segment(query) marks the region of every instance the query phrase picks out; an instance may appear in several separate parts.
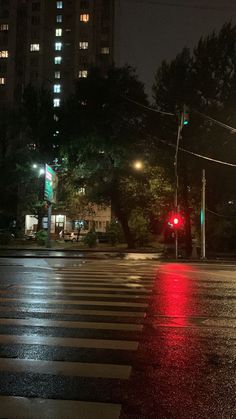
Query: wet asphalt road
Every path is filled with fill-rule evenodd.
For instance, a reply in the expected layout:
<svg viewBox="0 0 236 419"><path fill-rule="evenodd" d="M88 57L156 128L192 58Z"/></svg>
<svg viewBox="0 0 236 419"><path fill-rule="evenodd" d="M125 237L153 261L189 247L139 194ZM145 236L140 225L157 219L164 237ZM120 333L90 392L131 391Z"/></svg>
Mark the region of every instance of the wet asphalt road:
<svg viewBox="0 0 236 419"><path fill-rule="evenodd" d="M236 264L206 264L162 263L152 260L114 260L11 258L1 258L0 266L0 418L51 419L149 419L236 418L236 357Z"/></svg>

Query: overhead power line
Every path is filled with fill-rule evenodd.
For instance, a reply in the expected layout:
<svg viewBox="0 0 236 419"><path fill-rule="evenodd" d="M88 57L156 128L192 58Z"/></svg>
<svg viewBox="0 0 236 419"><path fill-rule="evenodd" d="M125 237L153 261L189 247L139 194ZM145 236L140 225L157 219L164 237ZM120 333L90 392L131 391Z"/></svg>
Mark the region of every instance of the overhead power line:
<svg viewBox="0 0 236 419"><path fill-rule="evenodd" d="M195 156L196 157L210 161L216 163L223 165L229 166L232 167L236 167L236 164L230 163L228 162L215 159L209 157L196 153L190 151L179 147L179 150L184 152Z"/></svg>
<svg viewBox="0 0 236 419"><path fill-rule="evenodd" d="M236 128L234 128L213 118L205 114L200 112L195 109L192 109L192 111L201 116L201 117L206 119L224 128L229 130L230 131L232 132L230 133L236 133Z"/></svg>
<svg viewBox="0 0 236 419"><path fill-rule="evenodd" d="M224 123L213 118L208 115L201 112L193 108L190 108L193 112L197 114L203 118L208 120L228 130L233 134L236 133L236 128L230 126ZM174 116L175 116L175 114L170 112L161 111L147 106L142 104L142 103L135 101L125 96L123 96L123 98L137 105L153 112L154 112L165 115Z"/></svg>
<svg viewBox="0 0 236 419"><path fill-rule="evenodd" d="M128 101L146 109L153 112L165 115L174 116L176 115L173 113L162 111L149 107L138 102L125 96L122 96L124 99Z"/></svg>
<svg viewBox="0 0 236 419"><path fill-rule="evenodd" d="M208 209L206 209L207 212L212 214L218 217L223 218L235 218L236 216L236 214L228 215L224 214L220 214L216 212L212 211Z"/></svg>
<svg viewBox="0 0 236 419"><path fill-rule="evenodd" d="M179 151L189 154L202 159L207 160L211 162L236 168L236 164L227 162L225 161L219 160L203 155L185 149L181 147L179 147ZM166 145L175 149L176 147L176 145L168 142L157 137L151 136L149 136L149 138L154 139L158 140L157 141L162 143Z"/></svg>

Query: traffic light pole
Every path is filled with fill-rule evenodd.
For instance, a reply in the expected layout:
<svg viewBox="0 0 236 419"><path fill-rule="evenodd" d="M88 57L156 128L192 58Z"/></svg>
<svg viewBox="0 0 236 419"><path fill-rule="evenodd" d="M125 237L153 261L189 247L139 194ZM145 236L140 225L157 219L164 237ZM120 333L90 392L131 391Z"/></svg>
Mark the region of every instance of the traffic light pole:
<svg viewBox="0 0 236 419"><path fill-rule="evenodd" d="M178 156L179 144L181 136L181 132L183 127L184 120L183 119L183 112L181 112L180 118L179 120L177 136L176 149L174 162L175 174L175 197L174 202L175 210L177 213L179 212L178 197L179 182L178 177ZM175 233L175 258L178 259L178 232L176 228Z"/></svg>
<svg viewBox="0 0 236 419"><path fill-rule="evenodd" d="M202 175L202 190L201 209L201 259L205 259L206 257L206 246L205 227L205 211L206 213L205 206L205 200L206 182L205 171L203 168Z"/></svg>

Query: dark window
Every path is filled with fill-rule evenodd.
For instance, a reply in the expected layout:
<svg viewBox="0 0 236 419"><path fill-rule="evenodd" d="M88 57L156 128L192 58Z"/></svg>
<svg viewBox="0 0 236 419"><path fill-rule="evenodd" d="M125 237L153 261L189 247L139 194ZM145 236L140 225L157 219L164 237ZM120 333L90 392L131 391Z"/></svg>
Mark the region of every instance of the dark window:
<svg viewBox="0 0 236 419"><path fill-rule="evenodd" d="M40 2L36 2L32 3L32 11L39 11L40 9Z"/></svg>
<svg viewBox="0 0 236 419"><path fill-rule="evenodd" d="M81 0L80 5L81 9L88 9L89 7L89 1L87 0Z"/></svg>
<svg viewBox="0 0 236 419"><path fill-rule="evenodd" d="M31 20L32 25L39 25L40 23L40 17L38 16L33 16L32 15Z"/></svg>
<svg viewBox="0 0 236 419"><path fill-rule="evenodd" d="M38 57L32 57L30 60L30 65L34 67L37 66L38 66L39 62Z"/></svg>
<svg viewBox="0 0 236 419"><path fill-rule="evenodd" d="M8 18L9 16L9 10L3 9L2 11L0 8L0 18Z"/></svg>

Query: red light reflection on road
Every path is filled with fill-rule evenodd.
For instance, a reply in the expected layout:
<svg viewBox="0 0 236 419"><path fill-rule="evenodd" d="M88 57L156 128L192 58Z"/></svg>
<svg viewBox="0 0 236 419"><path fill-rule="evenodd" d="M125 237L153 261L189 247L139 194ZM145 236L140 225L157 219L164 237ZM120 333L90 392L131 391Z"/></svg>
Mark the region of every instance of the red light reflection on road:
<svg viewBox="0 0 236 419"><path fill-rule="evenodd" d="M189 266L185 264L179 264L169 264L163 265L159 274L158 291L161 293L162 303L161 305L163 310L162 315L170 317L179 317L178 322L182 322L182 326L187 324L186 314L190 311L188 309L192 299L193 286L193 282L190 280L188 271L191 270Z"/></svg>
<svg viewBox="0 0 236 419"><path fill-rule="evenodd" d="M193 267L182 263L167 263L161 265L159 272L157 273L156 290L156 296L154 304L155 318L154 322L156 329L159 329L162 337L162 350L164 363L170 366L175 367L190 365L194 360L195 355L192 349L197 345L197 332L196 328L191 340L195 342L194 346L189 347L189 339L188 335L192 326L189 317L193 316L194 304L194 298L196 301L195 284L195 277L191 278Z"/></svg>

